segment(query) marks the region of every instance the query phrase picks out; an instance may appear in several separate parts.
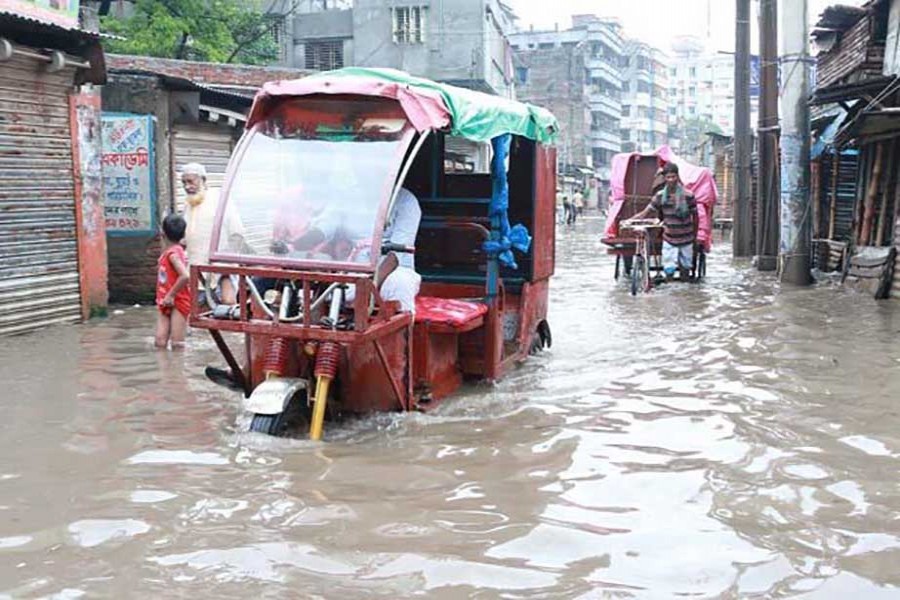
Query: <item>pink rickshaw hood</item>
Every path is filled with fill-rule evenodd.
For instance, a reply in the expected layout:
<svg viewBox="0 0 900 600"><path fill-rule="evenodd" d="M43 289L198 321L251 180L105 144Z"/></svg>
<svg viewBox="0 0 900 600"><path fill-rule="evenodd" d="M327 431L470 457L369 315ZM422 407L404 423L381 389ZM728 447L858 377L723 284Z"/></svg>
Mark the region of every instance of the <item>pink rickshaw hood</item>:
<svg viewBox="0 0 900 600"><path fill-rule="evenodd" d="M377 80L358 76L321 76L292 80L270 82L265 84L255 98L248 117L247 127L249 128L264 118L274 100L283 97L315 95L313 94L374 96L397 100L413 127L420 132L432 129L442 130L451 124L451 114L440 95L429 90L415 89L401 83Z"/></svg>

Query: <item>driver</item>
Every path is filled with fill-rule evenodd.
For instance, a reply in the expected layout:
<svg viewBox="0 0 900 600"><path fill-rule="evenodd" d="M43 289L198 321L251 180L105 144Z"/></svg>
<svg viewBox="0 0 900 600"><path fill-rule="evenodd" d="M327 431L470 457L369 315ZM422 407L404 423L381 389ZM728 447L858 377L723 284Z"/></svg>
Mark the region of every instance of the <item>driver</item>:
<svg viewBox="0 0 900 600"><path fill-rule="evenodd" d="M634 216L634 220L644 219L653 211L663 220L663 239L662 252L663 266L667 279L672 279L677 270L682 279L687 280L692 267L694 246L699 225L699 220L696 201L693 195L686 191L680 181L678 165L670 162L664 166L665 187L655 195L648 206L642 211Z"/></svg>
<svg viewBox="0 0 900 600"><path fill-rule="evenodd" d="M421 276L416 273L413 253L392 250L379 264L376 273L376 284L379 288L382 300L399 302L402 311L415 312L415 299L421 286ZM422 214L420 206L416 196L406 188L401 188L388 216L383 235L383 242L394 246L414 247ZM360 254L358 260L362 262L369 260L370 255L367 249ZM355 290L351 287L346 296L349 303L355 296Z"/></svg>

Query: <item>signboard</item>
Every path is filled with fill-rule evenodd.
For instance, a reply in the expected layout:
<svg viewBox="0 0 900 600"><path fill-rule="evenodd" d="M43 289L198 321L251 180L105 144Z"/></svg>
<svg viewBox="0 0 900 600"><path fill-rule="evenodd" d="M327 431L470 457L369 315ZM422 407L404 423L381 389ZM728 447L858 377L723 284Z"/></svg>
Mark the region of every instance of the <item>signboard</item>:
<svg viewBox="0 0 900 600"><path fill-rule="evenodd" d="M103 177L106 226L108 235L151 235L156 233L156 198L153 144L153 117L146 115L116 114L104 114L102 118L102 156L101 160Z"/></svg>
<svg viewBox="0 0 900 600"><path fill-rule="evenodd" d="M0 11L8 12L66 28L77 28L79 24L79 8L80 0L0 0Z"/></svg>

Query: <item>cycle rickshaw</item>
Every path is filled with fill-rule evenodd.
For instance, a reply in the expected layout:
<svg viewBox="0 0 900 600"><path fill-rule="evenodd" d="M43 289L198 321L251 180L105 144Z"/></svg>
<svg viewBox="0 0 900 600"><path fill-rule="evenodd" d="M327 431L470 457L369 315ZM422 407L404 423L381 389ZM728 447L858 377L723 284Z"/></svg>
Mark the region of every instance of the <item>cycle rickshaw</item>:
<svg viewBox="0 0 900 600"><path fill-rule="evenodd" d="M655 195L665 184L660 169L670 162L677 164L681 181L686 190L694 195L697 202L699 224L691 274L692 281L700 281L705 277L707 255L712 245L713 210L719 194L710 169L693 165L677 157L666 145L651 154L629 153L615 155L612 162L611 197L602 243L607 247L607 252L616 256L614 277L617 281L623 275L628 278L633 294L650 289L655 276L662 272L661 250L662 244L662 227L652 221L633 224L638 228L628 227L631 218L645 209ZM635 274L636 261L640 271Z"/></svg>

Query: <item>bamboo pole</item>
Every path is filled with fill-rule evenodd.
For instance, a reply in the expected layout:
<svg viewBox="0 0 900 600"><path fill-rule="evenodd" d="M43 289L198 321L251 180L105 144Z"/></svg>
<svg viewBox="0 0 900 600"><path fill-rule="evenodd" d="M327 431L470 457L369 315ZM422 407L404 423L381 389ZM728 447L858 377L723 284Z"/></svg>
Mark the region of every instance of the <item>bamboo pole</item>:
<svg viewBox="0 0 900 600"><path fill-rule="evenodd" d="M872 235L873 223L875 216L875 204L878 192L885 152L885 143L879 143L877 147L875 159L869 184L865 200L860 238L861 246L870 245Z"/></svg>
<svg viewBox="0 0 900 600"><path fill-rule="evenodd" d="M831 184L831 193L829 213L829 220L828 239L833 240L835 235L838 188L840 181L839 175L840 169L840 152L835 149L833 157Z"/></svg>

